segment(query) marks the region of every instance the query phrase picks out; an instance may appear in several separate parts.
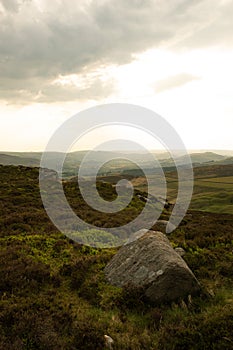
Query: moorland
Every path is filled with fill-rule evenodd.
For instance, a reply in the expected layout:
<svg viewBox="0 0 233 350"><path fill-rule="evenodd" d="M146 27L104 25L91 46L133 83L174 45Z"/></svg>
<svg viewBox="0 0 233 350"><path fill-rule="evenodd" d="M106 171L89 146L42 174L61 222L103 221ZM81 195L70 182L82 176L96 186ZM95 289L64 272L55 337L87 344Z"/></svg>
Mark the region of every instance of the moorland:
<svg viewBox="0 0 233 350"><path fill-rule="evenodd" d="M219 159L210 164L195 166L194 170L195 176L194 192L190 208L179 227L168 236L173 247L182 247L185 251L184 259L201 283L201 293L191 299L179 300L168 305L154 305L144 298L140 290L133 290L129 287L121 289L108 284L105 279L104 268L119 248L104 248L92 247L78 243L62 234L52 223L45 212L40 195L37 164L0 166L0 190L1 194L0 211L0 240L1 244L0 257L0 349L9 350L33 349L54 350L64 349L69 350L104 350L104 334L111 336L114 341L114 349L132 350L229 349L233 348L232 330L233 326L232 270L233 262L233 164L218 164ZM119 215L101 215L84 203L75 181L67 177L63 185L70 204L76 213L95 225L103 226L120 225L128 220L132 220L142 209L144 204L138 198L137 193L145 193L146 187L145 178L131 169L128 177L136 187L132 203ZM125 174L116 168L114 173L100 174L97 187L101 196L107 200L113 200L116 195L114 183ZM174 202L177 189L176 171L170 168L165 172L168 180L168 200ZM170 209L165 209L161 215L161 219L169 219ZM91 240L95 232L88 232Z"/></svg>

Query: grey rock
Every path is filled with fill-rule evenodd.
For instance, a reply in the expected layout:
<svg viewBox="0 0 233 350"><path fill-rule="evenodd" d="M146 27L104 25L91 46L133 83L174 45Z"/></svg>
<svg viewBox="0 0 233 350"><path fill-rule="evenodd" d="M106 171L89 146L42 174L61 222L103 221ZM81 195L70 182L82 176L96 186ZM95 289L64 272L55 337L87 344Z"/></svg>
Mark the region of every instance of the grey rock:
<svg viewBox="0 0 233 350"><path fill-rule="evenodd" d="M148 230L146 229L142 229L136 232L132 233L125 244L128 244L138 239L143 236L147 231L148 233Z"/></svg>
<svg viewBox="0 0 233 350"><path fill-rule="evenodd" d="M185 255L186 252L185 251L182 247L176 247L175 250L181 257Z"/></svg>
<svg viewBox="0 0 233 350"><path fill-rule="evenodd" d="M46 180L53 180L57 181L58 179L58 173L54 170L45 168L41 168L40 171L40 175L41 179Z"/></svg>
<svg viewBox="0 0 233 350"><path fill-rule="evenodd" d="M105 274L108 281L113 285L120 287L129 285L133 288L143 288L145 294L148 299L155 303L169 302L195 294L199 291L200 286L194 275L180 255L172 248L168 239L163 233L156 231L149 231L136 240L121 247L117 253L105 268Z"/></svg>

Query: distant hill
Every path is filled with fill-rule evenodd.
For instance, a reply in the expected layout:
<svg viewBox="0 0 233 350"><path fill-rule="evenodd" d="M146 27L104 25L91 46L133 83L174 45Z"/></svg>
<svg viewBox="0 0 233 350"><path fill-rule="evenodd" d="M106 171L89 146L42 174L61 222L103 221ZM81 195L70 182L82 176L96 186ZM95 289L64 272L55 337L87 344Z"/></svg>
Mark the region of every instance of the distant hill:
<svg viewBox="0 0 233 350"><path fill-rule="evenodd" d="M21 165L34 167L38 167L40 162L37 159L29 157L16 156L7 154L0 154L0 164L5 165Z"/></svg>
<svg viewBox="0 0 233 350"><path fill-rule="evenodd" d="M216 164L223 164L221 165L233 164L233 157L228 157L224 159L216 162Z"/></svg>
<svg viewBox="0 0 233 350"><path fill-rule="evenodd" d="M194 170L195 178L201 178L220 177L233 176L233 163L229 163L231 164L210 164L203 167L195 167Z"/></svg>
<svg viewBox="0 0 233 350"><path fill-rule="evenodd" d="M212 152L205 152L203 153L195 153L191 154L191 159L193 163L203 163L215 161L221 161L225 159L226 157L222 155L217 154Z"/></svg>
<svg viewBox="0 0 233 350"><path fill-rule="evenodd" d="M87 164L87 175L95 174L95 167L100 163L104 163L99 174L106 175L118 172L125 173L135 176L136 175L142 175L141 171L137 165L138 164L145 169L148 169L149 173L153 173L156 167L159 168L153 158L159 160L161 166L167 170L173 170L176 166L174 161L168 152L158 152L152 151L152 153L115 151L91 151L88 163ZM42 152L4 152L0 154L0 164L7 165L20 165L38 167L40 163ZM199 166L207 166L217 164L233 164L233 157L229 157L212 152L199 152L197 153L191 153L190 156L194 167ZM63 168L63 177L71 177L77 175L77 170L83 159L89 151L69 152L66 156ZM49 155L51 169L56 169L57 164L64 156L64 154L60 152L50 152ZM178 156L175 162L179 165L183 165L187 163L187 156ZM106 163L106 159L113 159L113 160Z"/></svg>
<svg viewBox="0 0 233 350"><path fill-rule="evenodd" d="M42 152L6 152L2 151L1 154L22 158L32 158L38 160L42 159L41 158Z"/></svg>
<svg viewBox="0 0 233 350"><path fill-rule="evenodd" d="M221 155L217 154L213 152L205 152L201 153L191 153L190 156L193 165L206 163L211 162L225 161L224 160L228 157ZM161 164L165 167L175 166L175 163L173 159L171 157L170 159L166 159L161 161ZM178 165L182 165L187 163L188 161L188 157L185 155L176 158L176 162Z"/></svg>

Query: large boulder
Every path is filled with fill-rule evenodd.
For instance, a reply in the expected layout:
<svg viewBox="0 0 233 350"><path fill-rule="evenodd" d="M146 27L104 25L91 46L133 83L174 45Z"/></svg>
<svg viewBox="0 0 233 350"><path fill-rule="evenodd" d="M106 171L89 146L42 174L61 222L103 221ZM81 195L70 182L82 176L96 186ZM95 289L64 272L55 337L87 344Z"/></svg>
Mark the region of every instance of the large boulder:
<svg viewBox="0 0 233 350"><path fill-rule="evenodd" d="M105 268L106 279L113 285L121 287L128 286L143 289L147 298L153 302L160 303L169 302L195 294L199 291L200 286L194 275L180 255L173 249L167 237L162 233L158 231L149 231L137 239L121 247L117 253L108 264Z"/></svg>

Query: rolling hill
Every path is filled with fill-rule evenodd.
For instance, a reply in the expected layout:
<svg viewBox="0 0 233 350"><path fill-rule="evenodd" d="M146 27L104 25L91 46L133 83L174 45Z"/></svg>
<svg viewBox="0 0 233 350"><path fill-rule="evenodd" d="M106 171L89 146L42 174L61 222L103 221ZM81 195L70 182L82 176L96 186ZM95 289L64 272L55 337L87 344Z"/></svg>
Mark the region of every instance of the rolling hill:
<svg viewBox="0 0 233 350"><path fill-rule="evenodd" d="M109 157L113 160L104 164L100 170L100 174L106 174L120 172L131 175L141 174L137 164L138 163L150 173L154 172L157 166L153 160L153 157L159 161L162 167L168 170L175 169L175 164L173 159L169 158L169 154L153 151L152 154L128 152L95 151L90 153L90 157L87 166L87 174L89 175L95 172L95 166L100 162L104 163ZM40 165L40 161L42 154L41 152L2 152L0 155L0 164L7 165L20 165L37 167ZM191 153L191 159L193 163L193 166L207 166L217 164L221 165L228 164L233 164L233 157L228 157L211 152L200 152L198 153ZM80 165L84 157L89 151L78 151L69 153L66 155L63 169L63 174L59 174L60 176L67 177L75 176ZM55 169L58 162L63 158L64 154L57 152L49 152L48 156L50 160L49 168ZM176 158L177 165L184 165L187 161L186 156L180 156Z"/></svg>

